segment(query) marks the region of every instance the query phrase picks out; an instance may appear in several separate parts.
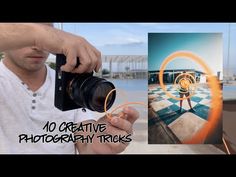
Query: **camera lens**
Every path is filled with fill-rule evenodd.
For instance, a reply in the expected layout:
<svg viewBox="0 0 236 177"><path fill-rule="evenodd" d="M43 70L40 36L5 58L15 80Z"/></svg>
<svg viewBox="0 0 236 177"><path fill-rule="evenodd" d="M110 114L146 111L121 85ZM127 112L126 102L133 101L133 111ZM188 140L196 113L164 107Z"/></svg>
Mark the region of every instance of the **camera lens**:
<svg viewBox="0 0 236 177"><path fill-rule="evenodd" d="M69 85L68 91L71 98L75 103L84 108L87 108L93 111L101 112L105 112L104 107L106 97L111 90L115 89L114 85L110 82L104 79L93 76L90 75L92 74L81 74L74 78ZM116 91L112 92L107 101L107 105L106 109L108 110L113 104L115 100L116 95Z"/></svg>

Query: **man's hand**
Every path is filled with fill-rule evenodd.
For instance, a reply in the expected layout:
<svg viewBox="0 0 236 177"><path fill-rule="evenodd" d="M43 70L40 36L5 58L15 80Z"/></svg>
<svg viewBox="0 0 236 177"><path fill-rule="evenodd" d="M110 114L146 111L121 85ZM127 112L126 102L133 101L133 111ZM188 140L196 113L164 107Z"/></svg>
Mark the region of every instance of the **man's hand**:
<svg viewBox="0 0 236 177"><path fill-rule="evenodd" d="M43 24L31 23L0 23L0 52L4 51L26 47L36 46L40 50L47 51L54 54L63 54L67 57L66 65L62 66L62 70L69 72L77 73L92 72L94 69L97 73L101 65L101 53L85 39L83 37L79 36L54 28L51 26ZM76 68L77 61L78 56L81 64Z"/></svg>
<svg viewBox="0 0 236 177"><path fill-rule="evenodd" d="M40 38L36 38L35 44L45 50L48 50L53 53L63 54L65 55L67 59L66 64L60 68L64 71L75 73L79 73L90 72L94 71L98 72L100 67L101 67L102 62L101 61L101 53L91 44L84 38L83 37L66 32L51 27L44 25L40 25L45 28L43 32L41 32L45 34L45 38ZM79 58L80 64L78 67L76 67L77 63L77 57ZM49 34L50 32L50 37L48 37L48 32ZM47 36L48 38L46 39Z"/></svg>
<svg viewBox="0 0 236 177"><path fill-rule="evenodd" d="M119 153L125 150L129 143L125 142L126 141L115 142L111 142L110 138L106 139L109 141L101 142L101 138L95 138L98 136L102 136L113 137L118 136L122 137L126 137L133 132L133 128L132 127L134 123L138 118L139 117L139 113L134 108L130 107L127 107L123 109L121 117L117 116L114 116L110 119L109 119L105 117L100 118L96 123L98 124L101 123L106 124L106 129L104 132L95 134L93 141L93 143L83 144L78 142L77 145L78 149L80 153L84 153L109 154Z"/></svg>

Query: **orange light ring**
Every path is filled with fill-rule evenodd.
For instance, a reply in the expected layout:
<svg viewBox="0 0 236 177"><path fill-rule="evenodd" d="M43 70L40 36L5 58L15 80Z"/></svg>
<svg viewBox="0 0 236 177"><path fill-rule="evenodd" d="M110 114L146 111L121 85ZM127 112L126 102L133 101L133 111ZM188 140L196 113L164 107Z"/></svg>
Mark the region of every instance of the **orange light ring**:
<svg viewBox="0 0 236 177"><path fill-rule="evenodd" d="M104 112L107 118L110 119L112 118L112 115L114 112L122 107L124 107L128 105L135 104L146 106L146 104L142 102L127 102L123 104L117 106L110 112L112 113L108 113L107 110L107 101L112 92L116 91L116 89L112 89L107 95L104 103Z"/></svg>
<svg viewBox="0 0 236 177"><path fill-rule="evenodd" d="M196 82L195 78L190 74L188 73L182 73L178 75L175 80L174 83L176 83L178 78L182 76L182 75L189 76L193 79L194 83L196 83ZM186 77L185 79L190 79ZM180 78L183 79L185 78ZM191 82L192 84L192 81Z"/></svg>
<svg viewBox="0 0 236 177"><path fill-rule="evenodd" d="M112 89L107 95L105 99L104 106L104 112L106 112L107 108L106 110L107 106L107 103L108 99L112 92L116 91L116 89ZM124 91L123 93L121 92L123 94L124 98L128 98L127 97L125 93ZM126 100L123 102L128 102ZM120 89L119 91L121 91Z"/></svg>
<svg viewBox="0 0 236 177"><path fill-rule="evenodd" d="M190 84L193 84L189 78L184 78L180 79L181 80L177 83L181 86L179 87L189 90ZM184 84L185 84L185 85L184 86ZM187 85L186 86L186 84L187 84Z"/></svg>
<svg viewBox="0 0 236 177"><path fill-rule="evenodd" d="M185 89L187 89L190 84L192 84L191 80L187 78L183 78L179 80L181 81L178 82L179 85ZM188 84L186 86L182 84Z"/></svg>
<svg viewBox="0 0 236 177"><path fill-rule="evenodd" d="M185 91L180 91L179 88L178 89L176 85L178 84L180 85L181 85L181 83L179 84L180 81L181 82L183 79L189 80L188 81L190 86L189 86L190 88L192 83L193 84L195 87L195 83L194 85L191 80L192 79L186 78L181 78L179 81L177 84L174 84L174 87L176 87L176 89L179 93L188 93L192 91L193 91L193 93L189 95L192 95L190 97L195 94L195 88L194 90L190 90L190 89L184 92ZM181 87L183 86L180 86L180 88Z"/></svg>
<svg viewBox="0 0 236 177"><path fill-rule="evenodd" d="M104 112L107 113L107 101L109 97L112 93L112 92L116 91L116 89L112 89L107 95L105 99L104 106Z"/></svg>
<svg viewBox="0 0 236 177"><path fill-rule="evenodd" d="M188 76L192 77L192 78L194 82L194 86L196 82L194 78L191 74L185 73L181 73L183 74L179 74L176 78L174 82L174 85L176 85L177 80L180 76L184 75L188 75ZM196 93L194 92L189 95L189 96L181 98L179 97L175 97L175 96L171 94L173 96L171 97L177 100L185 100L191 97ZM184 92L178 91L180 90L176 90L180 93L188 93L189 91ZM189 79L192 84L192 81L188 78L185 79ZM180 82L179 80L178 84Z"/></svg>
<svg viewBox="0 0 236 177"><path fill-rule="evenodd" d="M179 85L182 85L178 83L180 82L184 79L182 78L178 81L179 82L175 84L174 82L174 85L173 85L179 93L188 93L190 91L184 91L186 92L180 91L181 90L177 87L182 87ZM192 81L188 80L190 83L191 85L191 82Z"/></svg>
<svg viewBox="0 0 236 177"><path fill-rule="evenodd" d="M111 111L111 113L107 113L106 115L110 120L112 118L112 114L117 110L128 105L132 105L136 104L137 105L141 105L146 106L146 104L142 102L128 102L123 104L122 104L118 106Z"/></svg>
<svg viewBox="0 0 236 177"><path fill-rule="evenodd" d="M187 80L188 80L189 83L189 87L187 91L183 92L184 91L176 90L180 93L192 93L190 94L191 96L190 97L194 95L195 93L195 91L196 87L194 83L190 83L192 82L189 78L185 78ZM182 81L182 80L181 79L181 81ZM181 85L181 84L180 83L180 85ZM177 89L178 89L178 88L177 87ZM192 88L194 89L191 89Z"/></svg>
<svg viewBox="0 0 236 177"><path fill-rule="evenodd" d="M168 56L163 62L160 68L159 79L160 85L163 90L169 97L173 98L172 95L167 92L166 87L163 82L163 74L166 67L169 62L175 59L180 57L192 60L198 63L204 70L205 72L209 77L209 86L211 89L211 93L212 97L211 101L211 105L209 113L208 122L193 136L191 140L187 140L183 143L194 144L201 143L205 140L206 136L212 134L220 118L220 117L222 110L222 99L220 85L216 77L213 75L211 70L204 62L200 57L190 52L186 51L177 51ZM182 99L177 99L180 100Z"/></svg>
<svg viewBox="0 0 236 177"><path fill-rule="evenodd" d="M178 83L182 88L182 85L181 85L183 81L187 82L186 81L188 82L188 87L190 84L194 84L194 82L192 82L190 78L181 78Z"/></svg>

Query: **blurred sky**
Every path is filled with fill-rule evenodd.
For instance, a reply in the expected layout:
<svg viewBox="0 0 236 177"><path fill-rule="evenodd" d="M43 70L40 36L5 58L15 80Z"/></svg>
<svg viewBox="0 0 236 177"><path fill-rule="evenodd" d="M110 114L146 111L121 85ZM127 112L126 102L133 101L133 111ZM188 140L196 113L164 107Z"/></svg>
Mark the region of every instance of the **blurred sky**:
<svg viewBox="0 0 236 177"><path fill-rule="evenodd" d="M174 23L63 23L63 30L76 34L80 35L84 37L102 52L103 55L148 55L148 33L162 32L167 33L171 32L172 33L196 33L200 32L207 33L223 33L223 50L224 66L232 69L236 74L236 50L234 50L236 47L236 23ZM55 27L60 28L60 23L55 23ZM229 43L229 33L231 38ZM229 56L230 60L226 60Z"/></svg>

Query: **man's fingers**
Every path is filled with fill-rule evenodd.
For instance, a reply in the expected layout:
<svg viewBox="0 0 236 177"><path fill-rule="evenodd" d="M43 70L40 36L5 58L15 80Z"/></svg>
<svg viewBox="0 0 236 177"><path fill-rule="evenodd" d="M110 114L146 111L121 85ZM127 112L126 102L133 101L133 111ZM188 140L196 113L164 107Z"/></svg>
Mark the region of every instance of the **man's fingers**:
<svg viewBox="0 0 236 177"><path fill-rule="evenodd" d="M89 55L86 48L84 46L82 50L81 49L81 54L79 58L80 62L79 66L72 71L75 73L79 73L92 72L89 69L92 62L92 60Z"/></svg>
<svg viewBox="0 0 236 177"><path fill-rule="evenodd" d="M102 65L101 52L98 51L96 52L95 53L97 57L97 64L95 70L97 72L98 72Z"/></svg>
<svg viewBox="0 0 236 177"><path fill-rule="evenodd" d="M71 50L73 51L68 52L68 54L66 56L66 64L62 66L61 65L61 70L68 72L74 71L73 70L75 67L77 63L77 59L75 51Z"/></svg>
<svg viewBox="0 0 236 177"><path fill-rule="evenodd" d="M107 125L106 130L104 132L108 134L115 135L124 135L128 133L124 130L114 126L111 124L109 125Z"/></svg>
<svg viewBox="0 0 236 177"><path fill-rule="evenodd" d="M111 141L106 143L108 144L106 145L109 145L114 152L122 152L129 144L129 140L128 142L127 137L128 135L126 131L122 130L111 125L109 125L105 131L105 134L109 135L113 138L109 140Z"/></svg>
<svg viewBox="0 0 236 177"><path fill-rule="evenodd" d="M88 43L89 48L91 48L94 52L97 58L101 58L101 52L96 49L92 44Z"/></svg>
<svg viewBox="0 0 236 177"><path fill-rule="evenodd" d="M93 72L95 70L98 63L98 59L94 52L91 48L87 48L88 53L91 59L91 64L88 70L88 71Z"/></svg>
<svg viewBox="0 0 236 177"><path fill-rule="evenodd" d="M67 72L78 73L89 73L94 71L94 69L97 73L102 64L100 51L99 51L85 39L81 37L80 37L76 39L78 40L73 41L73 40L65 44L63 52L66 57L66 64L61 67L62 70ZM77 65L77 58L79 58L80 63L78 67Z"/></svg>
<svg viewBox="0 0 236 177"><path fill-rule="evenodd" d="M103 132L97 133L99 134L95 137L100 137L95 141L98 143L96 147L101 145L101 148L104 144L103 150L105 147L107 151L108 150L109 153L118 153L123 152L132 140L131 138L131 134L128 134L126 131L119 128L113 125L104 117L98 120L101 123L106 123L106 128ZM129 129L128 127L127 129Z"/></svg>
<svg viewBox="0 0 236 177"><path fill-rule="evenodd" d="M98 72L102 64L101 56L101 52L96 49L92 44L88 43L87 48L89 54L92 59L93 66L92 71L95 70L97 72Z"/></svg>
<svg viewBox="0 0 236 177"><path fill-rule="evenodd" d="M128 133L132 133L132 125L128 120L117 117L112 117L110 121L111 124L116 127L127 132Z"/></svg>
<svg viewBox="0 0 236 177"><path fill-rule="evenodd" d="M137 120L139 116L139 112L135 109L132 107L125 107L123 110L124 113L127 114L127 120L132 124Z"/></svg>

